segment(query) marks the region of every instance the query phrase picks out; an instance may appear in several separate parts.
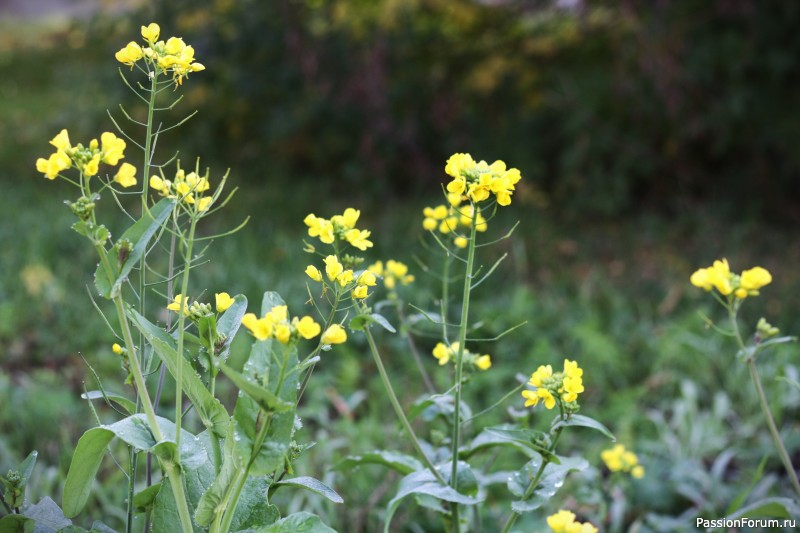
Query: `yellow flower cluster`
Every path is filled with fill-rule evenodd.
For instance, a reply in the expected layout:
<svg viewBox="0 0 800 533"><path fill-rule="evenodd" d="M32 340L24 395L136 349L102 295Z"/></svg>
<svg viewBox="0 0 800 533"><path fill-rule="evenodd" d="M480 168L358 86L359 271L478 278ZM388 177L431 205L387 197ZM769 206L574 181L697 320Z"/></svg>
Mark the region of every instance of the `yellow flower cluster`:
<svg viewBox="0 0 800 533"><path fill-rule="evenodd" d="M758 296L760 288L772 282L772 276L766 269L757 266L744 271L739 275L731 273L727 260L715 260L712 266L699 269L692 274L689 281L695 286L710 292L714 288L725 297L734 294L736 298L743 299L749 296Z"/></svg>
<svg viewBox="0 0 800 533"><path fill-rule="evenodd" d="M633 452L629 451L621 444L616 445L601 452L601 458L607 467L612 472L629 472L635 478L639 479L643 477L645 473L644 467L639 464L637 455Z"/></svg>
<svg viewBox="0 0 800 533"><path fill-rule="evenodd" d="M558 512L548 517L547 522L553 533L597 533L598 529L589 522L582 523L575 520L575 514L566 510L559 510Z"/></svg>
<svg viewBox="0 0 800 533"><path fill-rule="evenodd" d="M101 162L115 167L124 156L126 145L125 141L109 131L101 134L100 142L93 138L86 147L80 143L72 147L67 129L62 129L50 142L57 150L46 159L38 158L36 162L37 171L43 173L47 179L53 180L63 171L73 167L77 168L84 176L91 177L97 174ZM128 163L123 163L113 179L123 187L131 187L137 183L135 176L136 168Z"/></svg>
<svg viewBox="0 0 800 533"><path fill-rule="evenodd" d="M460 344L457 342L452 343L448 346L443 343L437 343L432 352L433 356L439 361L439 366L444 365L453 359L454 363L458 352ZM491 357L487 354L481 355L475 354L464 349L463 356L465 362L472 365L476 368L483 371L488 370L491 366Z"/></svg>
<svg viewBox="0 0 800 533"><path fill-rule="evenodd" d="M542 400L547 410L555 407L557 400L568 403L577 401L578 395L584 391L582 379L583 371L576 362L565 359L563 371L554 373L551 365L542 365L532 374L529 384L536 390L524 390L521 394L526 399L525 406L535 406Z"/></svg>
<svg viewBox="0 0 800 533"><path fill-rule="evenodd" d="M349 287L352 291L352 297L356 299L365 299L368 295L368 288L376 285L376 278L375 274L368 270L361 271L357 277L352 269L345 269L339 260L336 255L329 255L324 259L325 265L325 275L330 282L335 282L341 289L345 290ZM313 265L309 265L304 272L314 281L319 282L323 282L323 276L321 271Z"/></svg>
<svg viewBox="0 0 800 533"><path fill-rule="evenodd" d="M162 196L177 199L185 203L193 206L197 212L204 212L208 210L213 202L213 196L202 196L202 194L210 189L210 185L207 176L200 176L195 172L189 172L187 175L184 170L179 168L176 173L174 180L170 181L154 175L150 177L149 184L151 188L157 191Z"/></svg>
<svg viewBox="0 0 800 533"><path fill-rule="evenodd" d="M312 339L320 334L321 328L310 316L289 319L287 305L273 307L264 317L259 318L253 313L248 313L243 316L242 323L256 338L261 341L273 338L286 345L294 338Z"/></svg>
<svg viewBox="0 0 800 533"><path fill-rule="evenodd" d="M304 222L308 228L308 235L311 237L318 237L320 241L326 244L332 244L337 240L348 243L363 252L374 245L368 239L372 233L368 230L360 230L355 227L360 215L360 211L352 208L347 208L342 215L335 215L330 220L318 217L312 213L305 217Z"/></svg>
<svg viewBox="0 0 800 533"><path fill-rule="evenodd" d="M407 285L415 281L415 276L408 273L408 266L401 262L390 259L384 265L383 261L377 261L367 267L368 271L379 277L383 277L384 284L388 290L392 290L396 287L398 282L403 285Z"/></svg>
<svg viewBox="0 0 800 533"><path fill-rule="evenodd" d="M465 248L468 244L468 238L458 231L459 227L471 228L474 220L476 224L476 230L482 232L487 230L487 223L478 208L477 215L474 215L476 208L471 205L459 208L462 202L462 195L450 192L447 196L449 206L443 204L432 207L424 207L423 212L424 217L422 225L425 230L430 231L438 230L440 234L453 236L456 247Z"/></svg>
<svg viewBox="0 0 800 533"><path fill-rule="evenodd" d="M176 85L181 85L184 77L188 77L188 73L201 71L206 68L200 63L194 61L194 47L185 44L181 38L171 37L165 41L159 40L160 28L158 24L152 23L147 26L141 26L141 34L147 44L144 48L132 40L115 54L115 58L125 65L133 67L135 63L143 59L164 73L171 73Z"/></svg>
<svg viewBox="0 0 800 533"><path fill-rule="evenodd" d="M489 165L485 161L475 162L470 154L456 153L449 158L445 167L445 172L454 179L447 186L447 190L451 193L469 198L474 203L479 203L494 195L498 204L505 207L511 203L511 196L521 178L521 172L515 168L507 169L506 164L499 160Z"/></svg>
<svg viewBox="0 0 800 533"><path fill-rule="evenodd" d="M211 314L211 309L210 305L198 301L190 302L188 298L184 300L183 294L179 294L174 297L173 302L167 305L167 309L174 312L179 313L183 312L184 315L194 317L206 316ZM227 292L215 293L215 308L217 313L221 313L228 309L235 301Z"/></svg>

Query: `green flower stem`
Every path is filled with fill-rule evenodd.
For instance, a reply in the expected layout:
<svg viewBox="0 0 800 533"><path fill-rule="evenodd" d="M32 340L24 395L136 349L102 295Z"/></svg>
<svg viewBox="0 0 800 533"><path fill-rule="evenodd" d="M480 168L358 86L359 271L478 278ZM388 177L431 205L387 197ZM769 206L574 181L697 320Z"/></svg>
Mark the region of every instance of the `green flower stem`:
<svg viewBox="0 0 800 533"><path fill-rule="evenodd" d="M770 409L768 401L764 392L755 362L755 353L747 358L747 365L764 415L772 438L775 446L795 492L800 496L800 483L788 453L781 438ZM737 309L734 303L728 302L729 318L731 322L734 334L741 351L746 350L738 325L737 316Z"/></svg>
<svg viewBox="0 0 800 533"><path fill-rule="evenodd" d="M380 356L373 337L369 328L364 329L373 358L378 369L382 381L391 403L399 419L411 438L413 444L426 466L438 481L443 485L447 484L440 472L436 468L423 450L419 441L404 412L394 391Z"/></svg>
<svg viewBox="0 0 800 533"><path fill-rule="evenodd" d="M457 491L457 479L458 453L460 443L461 407L463 372L463 356L465 348L471 290L476 243L476 220L472 220L468 251L464 280L461 315L458 337L458 352L456 357L454 415L452 438L452 462L450 484ZM453 531L457 533L459 530L458 503L452 503ZM473 212L477 212L477 208L473 205Z"/></svg>
<svg viewBox="0 0 800 533"><path fill-rule="evenodd" d="M450 285L450 268L452 260L449 254L448 254L444 261L442 277L442 298L440 302L440 309L442 325L442 340L445 341L449 338L447 329L448 317L449 283Z"/></svg>
<svg viewBox="0 0 800 533"><path fill-rule="evenodd" d="M177 328L178 335L177 346L177 366L175 379L176 383L175 402L175 406L176 444L180 450L180 446L182 413L182 381L184 361L183 352L185 332L185 321L188 310L188 299L187 295L188 289L189 276L191 269L192 253L197 219L192 217L186 246L185 265L182 279L181 294L182 295Z"/></svg>
<svg viewBox="0 0 800 533"><path fill-rule="evenodd" d="M162 461L165 471L170 483L176 503L177 510L180 518L183 533L193 533L193 525L184 488L184 483L180 465L169 463Z"/></svg>
<svg viewBox="0 0 800 533"><path fill-rule="evenodd" d="M531 481L522 497L522 501L526 501L532 495L540 480L549 461L546 456L542 456L542 463ZM520 514L512 510L511 514L507 520L505 525L501 533L509 533ZM548 450L551 453L553 453L563 430L563 426L556 430L556 434ZM562 420L564 416L562 412Z"/></svg>
<svg viewBox="0 0 800 533"><path fill-rule="evenodd" d="M406 321L405 313L403 312L401 300L397 300L395 303L396 311L398 315L399 322L404 325L402 333L406 340L424 384L430 394L435 394L436 390L430 376L426 370L423 363L416 345L407 325L405 325Z"/></svg>

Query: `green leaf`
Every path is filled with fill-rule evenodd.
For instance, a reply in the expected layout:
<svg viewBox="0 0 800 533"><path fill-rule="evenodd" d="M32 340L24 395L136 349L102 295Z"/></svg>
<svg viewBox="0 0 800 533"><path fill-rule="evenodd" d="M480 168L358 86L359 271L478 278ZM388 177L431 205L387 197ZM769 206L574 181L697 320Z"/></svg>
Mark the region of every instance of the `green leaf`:
<svg viewBox="0 0 800 533"><path fill-rule="evenodd" d="M124 232L119 241L126 240L132 243L132 248L126 259L119 267L119 273L113 283L110 293L112 299L120 290L122 285L127 279L128 275L134 266L138 264L140 259L145 252L150 240L172 212L176 204L174 199L164 198L150 208L149 212L144 212L142 218ZM112 265L118 263L117 258L110 258Z"/></svg>
<svg viewBox="0 0 800 533"><path fill-rule="evenodd" d="M70 518L76 516L84 507L89 495L92 483L100 466L109 442L116 436L129 445L139 450L158 452L162 458L169 456L176 459L175 439L175 424L166 419L157 416L157 423L166 440L156 443L149 428L144 414L136 414L110 425L90 429L80 438L71 462L64 489L62 501L65 515ZM182 430L180 461L181 466L185 468L194 468L208 461L206 451L188 431Z"/></svg>
<svg viewBox="0 0 800 533"><path fill-rule="evenodd" d="M226 339L221 348L217 350L217 355L222 362L226 360L230 350L231 343L241 325L241 320L247 309L248 302L246 297L242 295L236 295L232 304L219 318L216 325L218 333L224 335Z"/></svg>
<svg viewBox="0 0 800 533"><path fill-rule="evenodd" d="M161 486L161 480L159 482L145 488L134 495L133 505L136 512L143 513L148 511L153 505Z"/></svg>
<svg viewBox="0 0 800 533"><path fill-rule="evenodd" d="M417 459L409 455L398 452L382 450L376 450L356 456L349 456L333 466L333 470L345 471L358 466L366 464L380 464L392 469L404 475L423 469L424 465Z"/></svg>
<svg viewBox="0 0 800 533"><path fill-rule="evenodd" d="M614 436L603 424L596 420L587 416L576 414L574 414L565 420L557 418L555 422L551 427L551 432L561 427L584 427L593 429L608 437L611 441L617 441Z"/></svg>
<svg viewBox="0 0 800 533"><path fill-rule="evenodd" d="M304 476L288 479L286 479L272 484L269 489L269 493L270 497L275 490L281 486L291 486L303 488L320 495L335 503L343 503L344 501L339 494L322 482L312 477Z"/></svg>
<svg viewBox="0 0 800 533"><path fill-rule="evenodd" d="M744 517L751 518L761 517L791 519L792 518L800 518L800 505L795 501L788 498L772 497L751 504L740 509L733 514L726 517L726 520L733 520Z"/></svg>
<svg viewBox="0 0 800 533"><path fill-rule="evenodd" d="M546 455L551 462L558 462L558 457L551 453L547 449L535 444L535 439L542 436L544 432L528 429L520 429L512 425L503 425L484 429L468 444L459 450L459 457L466 459L481 451L497 447L513 447L531 458L537 455Z"/></svg>
<svg viewBox="0 0 800 533"><path fill-rule="evenodd" d="M392 333L396 333L396 329L391 325L385 317L377 313L373 313L371 314L361 314L354 317L350 320L349 327L354 330L365 330L371 323L376 323Z"/></svg>
<svg viewBox="0 0 800 533"><path fill-rule="evenodd" d="M43 532L56 531L72 525L72 522L65 515L61 508L49 497L45 497L36 504L29 507L22 513L27 517L36 521L36 525L35 532Z"/></svg>
<svg viewBox="0 0 800 533"><path fill-rule="evenodd" d="M21 462L17 469L21 477L21 481L18 485L20 489L26 486L32 473L39 453L35 450L30 452L26 459Z"/></svg>
<svg viewBox="0 0 800 533"><path fill-rule="evenodd" d="M765 455L760 462L751 481L747 487L738 494L730 504L726 510L726 515L729 515L737 511L743 505L750 493L759 481L761 480L769 455Z"/></svg>
<svg viewBox="0 0 800 533"><path fill-rule="evenodd" d="M269 485L268 478L263 477L248 477L240 497L231 525L231 531L238 531L274 523L281 517L277 507L268 503L267 496Z"/></svg>
<svg viewBox="0 0 800 533"><path fill-rule="evenodd" d="M96 265L94 277L94 283L99 295L106 299L112 299L111 295L113 286L113 280L109 279L109 275L106 271L102 261ZM112 271L111 276L115 279L118 277L119 273L117 268L114 262L109 261L111 270ZM105 252L107 257L110 255Z"/></svg>
<svg viewBox="0 0 800 533"><path fill-rule="evenodd" d="M243 466L240 455L235 444L234 436L236 425L231 418L226 435L225 444L223 450L223 460L219 473L200 499L195 512L195 521L202 526L208 526L215 519L217 514L223 512L224 508L217 510L224 498L228 493L230 487L235 481L239 472Z"/></svg>
<svg viewBox="0 0 800 533"><path fill-rule="evenodd" d="M91 400L101 399L116 403L118 405L130 415L136 412L136 406L134 402L122 395L113 393L106 392L99 390L94 390L82 394L80 398Z"/></svg>
<svg viewBox="0 0 800 533"><path fill-rule="evenodd" d="M559 457L559 464L548 463L545 467L537 486L528 498L512 502L512 510L520 514L532 511L545 505L563 484L568 472L585 470L589 465L587 461L579 457ZM531 481L536 475L542 463L542 456L533 459L524 465L522 469L510 476L507 485L511 493L518 498L523 498Z"/></svg>
<svg viewBox="0 0 800 533"><path fill-rule="evenodd" d="M35 521L22 515L13 514L0 518L0 533L33 533L36 526Z"/></svg>
<svg viewBox="0 0 800 533"><path fill-rule="evenodd" d="M444 393L422 398L415 401L408 415L409 420L412 420L421 414L423 419L427 422L432 421L438 417L442 417L446 422L452 426L455 411L454 402L454 397L450 394ZM472 417L472 409L462 399L461 406L461 411L460 415L462 422Z"/></svg>
<svg viewBox="0 0 800 533"><path fill-rule="evenodd" d="M793 342L797 342L798 338L794 336L785 336L781 337L776 337L763 341L758 345L758 349L761 350L771 346L781 344Z"/></svg>
<svg viewBox="0 0 800 533"><path fill-rule="evenodd" d="M283 401L263 386L252 381L243 375L237 372L223 363L220 363L220 368L225 375L243 392L256 402L262 410L266 413L284 412L290 410L293 406L293 404Z"/></svg>
<svg viewBox="0 0 800 533"><path fill-rule="evenodd" d="M449 485L442 485L427 468L412 473L404 477L401 481L397 492L387 507L385 522L384 533L389 533L391 520L402 499L411 494L425 494L441 500L467 505L474 505L480 503L485 498L467 495L457 491ZM439 468L446 480L450 473L449 464ZM469 468L466 463L460 462L458 475L460 480L465 475L460 470Z"/></svg>
<svg viewBox="0 0 800 533"><path fill-rule="evenodd" d="M182 377L183 390L194 406L204 426L220 437L224 436L228 424L229 416L222 404L209 392L196 372L184 358ZM174 377L177 375L178 357L174 339L167 332L150 322L135 310L129 307L128 315L132 322L141 332Z"/></svg>
<svg viewBox="0 0 800 533"><path fill-rule="evenodd" d="M290 515L264 528L258 529L255 533L336 533L335 530L324 524L318 516L305 512L298 512Z"/></svg>
<svg viewBox="0 0 800 533"><path fill-rule="evenodd" d="M94 521L91 529L90 533L117 533L117 532L103 523L99 521Z"/></svg>
<svg viewBox="0 0 800 533"><path fill-rule="evenodd" d="M175 501L173 492L170 486L170 482L161 483L161 487L154 501L152 516L152 532L179 532L183 531L182 525ZM199 532L198 528L192 528Z"/></svg>

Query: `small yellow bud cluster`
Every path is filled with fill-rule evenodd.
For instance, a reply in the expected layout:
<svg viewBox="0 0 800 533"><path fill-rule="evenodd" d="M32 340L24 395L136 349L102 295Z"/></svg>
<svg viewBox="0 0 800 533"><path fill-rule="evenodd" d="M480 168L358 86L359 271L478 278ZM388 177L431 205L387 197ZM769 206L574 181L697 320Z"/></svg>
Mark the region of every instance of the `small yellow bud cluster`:
<svg viewBox="0 0 800 533"><path fill-rule="evenodd" d="M202 194L210 189L210 185L207 175L201 177L195 172L186 173L183 169L178 168L174 180L167 180L155 175L150 177L149 182L150 187L155 190L162 196L173 198L193 207L198 213L202 213L208 210L212 204L214 200L213 196L202 196Z"/></svg>
<svg viewBox="0 0 800 533"><path fill-rule="evenodd" d="M377 277L382 277L386 288L390 290L394 290L398 283L403 285L407 285L415 281L415 276L408 273L408 266L401 262L390 259L384 265L383 261L377 261L366 268Z"/></svg>
<svg viewBox="0 0 800 533"><path fill-rule="evenodd" d="M472 203L478 203L489 199L491 195L495 196L497 203L502 206L508 206L511 202L511 196L521 178L521 172L515 168L507 169L506 164L499 160L489 165L485 161L475 162L470 154L456 153L449 158L445 167L445 172L454 179L447 186L448 192L461 196L466 196Z"/></svg>
<svg viewBox="0 0 800 533"><path fill-rule="evenodd" d="M308 236L319 238L323 244L332 244L336 241L345 242L362 251L373 246L372 242L368 240L371 234L370 230L360 230L355 227L361 211L351 208L347 208L342 215L335 215L330 220L318 217L312 213L305 217L304 222L308 228Z"/></svg>
<svg viewBox="0 0 800 533"><path fill-rule="evenodd" d="M628 450L621 443L601 452L601 458L610 472L624 472L629 473L635 478L639 479L643 477L645 473L644 467L640 465L636 454Z"/></svg>
<svg viewBox="0 0 800 533"><path fill-rule="evenodd" d="M551 365L541 365L532 375L528 383L536 390L523 390L521 394L526 399L525 406L535 406L542 400L547 409L553 409L558 401L568 405L574 407L580 393L584 392L582 379L583 371L576 362L565 359L563 371L554 373Z"/></svg>
<svg viewBox="0 0 800 533"><path fill-rule="evenodd" d="M477 231L483 232L487 230L487 223L479 209L472 205L461 206L463 198L460 194L450 193L447 196L449 205L438 205L434 207L425 207L423 211L424 218L422 225L426 231L437 231L443 235L451 236L455 245L460 248L465 248L470 240L458 230L462 228L471 228L474 220Z"/></svg>
<svg viewBox="0 0 800 533"><path fill-rule="evenodd" d="M457 341L448 346L441 342L436 344L432 352L433 356L438 360L441 367L451 361L455 362L460 345ZM491 366L491 357L487 354L482 355L476 354L464 349L463 354L464 361L479 370L483 371L488 370Z"/></svg>
<svg viewBox="0 0 800 533"><path fill-rule="evenodd" d="M42 158L37 159L36 164L37 171L43 173L47 179L53 180L63 171L75 167L88 178L98 174L101 162L115 167L124 156L126 145L125 141L109 131L101 134L100 142L93 138L87 146L80 144L72 146L66 129L62 129L50 142L57 150L46 159ZM136 185L137 181L135 177L136 168L128 163L123 162L113 180L123 187L130 187Z"/></svg>
<svg viewBox="0 0 800 533"><path fill-rule="evenodd" d="M159 40L160 28L158 24L152 23L147 26L141 26L141 34L147 46L143 47L132 41L116 53L115 57L119 62L132 67L139 61L143 59L163 73L171 73L176 86L181 85L184 77L188 77L189 73L205 70L203 64L194 61L194 47L186 45L180 37L171 37L165 41Z"/></svg>
<svg viewBox="0 0 800 533"><path fill-rule="evenodd" d="M559 510L558 512L547 517L547 522L553 533L596 533L599 531L595 526L588 522L583 523L577 522L575 514L566 510Z"/></svg>
<svg viewBox="0 0 800 533"><path fill-rule="evenodd" d="M744 271L739 275L731 273L727 260L715 260L712 266L699 269L691 275L690 282L695 286L708 291L715 289L722 295L727 297L733 294L737 299L743 299L749 296L759 296L759 289L772 282L772 276L766 269L757 266Z"/></svg>
<svg viewBox="0 0 800 533"><path fill-rule="evenodd" d="M243 316L242 323L258 340L262 341L272 338L283 344L288 344L291 340L300 338L311 339L320 334L321 328L309 315L301 318L295 317L290 320L288 314L288 309L286 305L274 307L262 317L258 318L254 313L248 313Z"/></svg>

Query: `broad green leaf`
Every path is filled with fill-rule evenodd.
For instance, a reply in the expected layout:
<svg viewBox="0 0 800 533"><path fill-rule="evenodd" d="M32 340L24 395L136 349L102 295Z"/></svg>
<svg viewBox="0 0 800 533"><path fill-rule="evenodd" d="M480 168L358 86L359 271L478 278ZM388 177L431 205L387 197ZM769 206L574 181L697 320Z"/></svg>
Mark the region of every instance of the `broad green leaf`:
<svg viewBox="0 0 800 533"><path fill-rule="evenodd" d="M442 417L448 424L452 425L455 410L454 405L454 399L452 395L445 393L421 398L414 402L408 416L410 421L421 415L426 422L432 421L438 417ZM460 416L463 421L472 417L472 411L469 405L462 400L460 408L461 410Z"/></svg>
<svg viewBox="0 0 800 533"><path fill-rule="evenodd" d="M156 443L149 428L144 414L136 414L110 425L89 429L79 440L70 467L65 484L62 502L65 515L70 518L76 516L83 508L88 498L94 478L105 454L109 442L116 436L132 447L144 451L157 451L164 456L164 450L168 450L170 456L175 456L175 424L166 419L157 416L157 423L166 440ZM188 431L182 430L180 462L184 468L195 468L208 460L205 450Z"/></svg>
<svg viewBox="0 0 800 533"><path fill-rule="evenodd" d="M425 494L441 500L467 505L474 505L483 501L484 497L471 496L457 491L449 485L442 485L427 468L412 473L404 477L401 481L397 492L387 507L385 522L384 533L389 533L392 518L402 499L411 494ZM458 476L460 480L466 479L467 473L461 471L470 467L465 463L459 462ZM450 472L450 464L438 468L447 482ZM464 484L469 491L473 488L466 481Z"/></svg>
<svg viewBox="0 0 800 533"><path fill-rule="evenodd" d="M113 286L113 281L109 279L109 275L106 270L102 262L99 262L96 267L94 277L94 283L99 295L106 299L112 299L111 294ZM110 260L109 262L111 270L111 275L115 280L119 274L114 262Z"/></svg>
<svg viewBox="0 0 800 533"><path fill-rule="evenodd" d="M152 516L152 532L177 533L183 531L181 522L170 483L170 481L163 482L154 502ZM195 532L200 533L202 530L193 524L193 528Z"/></svg>
<svg viewBox="0 0 800 533"><path fill-rule="evenodd" d="M133 502L135 511L140 513L147 512L153 505L161 486L161 481L160 481L142 490L135 494Z"/></svg>
<svg viewBox="0 0 800 533"><path fill-rule="evenodd" d="M788 498L772 497L754 503L747 506L743 507L733 514L726 517L726 520L733 520L744 517L751 518L761 517L791 519L792 518L800 518L800 505L795 501Z"/></svg>
<svg viewBox="0 0 800 533"><path fill-rule="evenodd" d="M322 482L312 477L304 476L294 478L286 479L272 484L269 488L269 496L280 486L291 486L303 488L310 491L318 494L326 498L335 503L343 503L344 501L339 494Z"/></svg>
<svg viewBox="0 0 800 533"><path fill-rule="evenodd" d="M281 516L276 506L269 504L267 497L269 482L266 477L260 477L248 477L240 497L231 525L231 531L238 531L275 523Z"/></svg>
<svg viewBox="0 0 800 533"><path fill-rule="evenodd" d="M354 330L362 330L369 326L369 324L376 323L392 333L396 333L396 329L391 325L385 317L377 313L370 314L361 314L352 318L349 324L349 327Z"/></svg>
<svg viewBox="0 0 800 533"><path fill-rule="evenodd" d="M81 394L81 398L91 400L101 399L116 403L118 405L130 415L136 412L136 406L133 401L121 395L113 393L106 392L99 390L94 390Z"/></svg>
<svg viewBox="0 0 800 533"><path fill-rule="evenodd" d="M57 531L72 525L72 522L65 515L61 508L49 497L45 497L36 504L27 508L23 513L27 517L35 520L36 524L35 532Z"/></svg>
<svg viewBox="0 0 800 533"><path fill-rule="evenodd" d="M424 466L419 460L409 455L398 452L383 450L376 450L356 456L350 456L337 463L333 468L333 470L345 471L358 466L366 464L380 464L397 471L402 474L406 475L418 470L422 470Z"/></svg>
<svg viewBox="0 0 800 533"><path fill-rule="evenodd" d="M532 511L545 505L563 484L569 472L585 470L589 465L587 461L579 457L559 457L559 464L547 463L537 485L528 498L512 502L512 510L520 514ZM534 479L542 464L542 456L533 459L524 465L520 471L514 473L509 477L507 485L511 493L518 498L523 498L527 492L532 479Z"/></svg>
<svg viewBox="0 0 800 533"><path fill-rule="evenodd" d="M182 377L183 390L194 406L204 426L220 437L224 436L228 424L229 416L222 404L209 392L196 372L184 358L183 362ZM175 341L167 332L150 322L135 310L129 307L128 315L132 322L142 333L171 373L174 378L177 374L178 356Z"/></svg>
<svg viewBox="0 0 800 533"><path fill-rule="evenodd" d="M33 533L36 526L35 521L22 515L10 514L0 519L0 533Z"/></svg>
<svg viewBox="0 0 800 533"><path fill-rule="evenodd" d="M20 480L19 487L21 488L25 487L32 473L38 456L38 452L34 450L30 452L26 459L21 462L17 469L21 477L21 482Z"/></svg>
<svg viewBox="0 0 800 533"><path fill-rule="evenodd" d="M102 427L97 427L89 430L79 439L70 465L65 484L62 502L64 512L67 517L74 517L83 509L90 493L92 483L100 466L109 442L113 439L114 433Z"/></svg>
<svg viewBox="0 0 800 533"><path fill-rule="evenodd" d="M496 447L512 447L532 458L537 455L546 455L552 463L558 461L556 456L535 443L536 438L542 436L544 432L528 429L520 429L512 425L504 425L486 428L469 443L460 449L459 456L466 459L481 451Z"/></svg>
<svg viewBox="0 0 800 533"><path fill-rule="evenodd" d="M117 533L117 532L103 523L99 521L94 521L90 533Z"/></svg>
<svg viewBox="0 0 800 533"><path fill-rule="evenodd" d="M587 416L576 414L574 414L565 420L558 418L551 427L551 432L554 431L560 427L584 427L593 429L603 434L613 441L617 441L614 436L603 424L596 420Z"/></svg>
<svg viewBox="0 0 800 533"><path fill-rule="evenodd" d="M225 375L243 392L256 402L262 410L266 413L284 412L293 408L294 404L282 400L265 387L252 381L243 375L237 372L223 363L220 363L220 368Z"/></svg>
<svg viewBox="0 0 800 533"><path fill-rule="evenodd" d="M266 527L256 530L256 533L336 533L336 531L324 524L318 516L305 512L298 512L290 515Z"/></svg>
<svg viewBox="0 0 800 533"><path fill-rule="evenodd" d="M236 425L233 419L231 419L226 434L225 444L223 450L223 459L220 471L213 482L203 494L198 503L195 513L195 521L202 526L208 526L215 518L218 508L243 466L240 455L235 444L234 438ZM220 508L219 513L225 510Z"/></svg>
<svg viewBox="0 0 800 533"><path fill-rule="evenodd" d="M241 320L247 309L248 301L244 295L236 295L232 304L219 318L216 325L218 333L224 335L226 339L221 348L218 349L216 355L222 361L226 360L230 350L231 343L241 325Z"/></svg>

